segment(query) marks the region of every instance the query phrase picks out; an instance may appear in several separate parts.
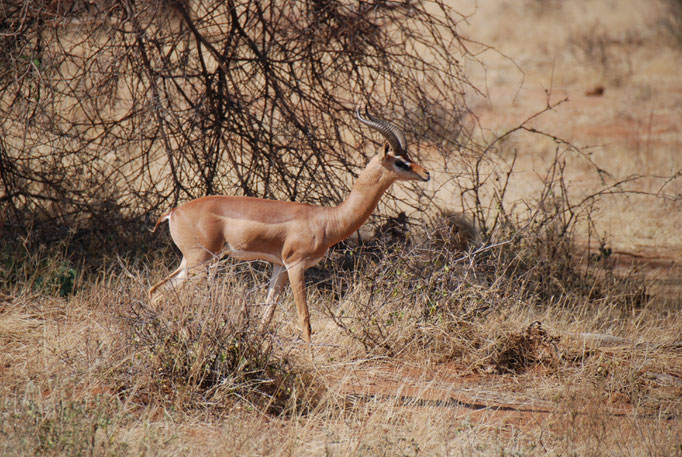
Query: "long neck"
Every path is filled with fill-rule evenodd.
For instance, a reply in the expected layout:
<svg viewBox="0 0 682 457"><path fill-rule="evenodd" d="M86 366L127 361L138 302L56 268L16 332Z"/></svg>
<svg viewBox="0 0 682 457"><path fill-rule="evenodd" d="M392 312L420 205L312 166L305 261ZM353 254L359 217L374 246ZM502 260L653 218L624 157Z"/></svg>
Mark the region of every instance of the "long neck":
<svg viewBox="0 0 682 457"><path fill-rule="evenodd" d="M326 238L335 244L346 239L363 225L375 209L380 198L395 180L394 176L387 172L381 164L381 157L378 155L372 159L360 175L347 199L338 206L330 209L328 213L329 217L326 229Z"/></svg>

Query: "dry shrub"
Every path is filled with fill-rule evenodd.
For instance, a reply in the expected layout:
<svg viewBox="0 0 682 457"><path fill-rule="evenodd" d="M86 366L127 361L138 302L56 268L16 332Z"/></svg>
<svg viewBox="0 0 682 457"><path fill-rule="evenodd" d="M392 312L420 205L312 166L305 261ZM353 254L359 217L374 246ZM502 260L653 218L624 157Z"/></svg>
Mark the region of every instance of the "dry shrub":
<svg viewBox="0 0 682 457"><path fill-rule="evenodd" d="M113 397L97 397L84 400L61 400L25 399L19 402L5 400L0 411L0 454L7 456L13 455L20 456L38 455L47 456L77 455L82 456L118 456L127 455L128 445L115 435L119 431L118 416L121 404Z"/></svg>
<svg viewBox="0 0 682 457"><path fill-rule="evenodd" d="M523 332L513 332L505 338L498 341L496 350L492 357L490 366L499 373L522 373L536 366L541 366L553 371L558 368L560 355L556 344L560 338L551 335L543 328L540 322L536 321L528 326Z"/></svg>
<svg viewBox="0 0 682 457"><path fill-rule="evenodd" d="M249 312L253 306L250 302L258 298L256 285L266 283L261 264L238 264L226 269L220 264L210 267L210 279L197 289L193 281L184 291L170 292L160 308L156 309L137 299L145 293L142 278L147 259L109 260L105 269L84 273L70 262L65 244L49 247L7 243L0 252L3 267L0 271L1 299L11 301L11 306L0 305L0 313L6 310L44 308L50 311L49 322L55 313L77 312L78 306L94 307L107 303L96 323L110 329L103 338L110 341L116 354L96 365L106 373L98 373L107 390L140 403L172 405L181 409L203 408L218 411L241 401L271 414L306 412L321 398L321 390L308 371L289 350L285 350L270 337L263 334ZM72 361L93 349L78 347L66 358ZM85 370L93 367L73 367Z"/></svg>
<svg viewBox="0 0 682 457"><path fill-rule="evenodd" d="M440 215L435 218L431 222L430 229L427 233L431 238L431 243L434 248L439 248L451 252L460 252L465 253L479 246L481 242L481 237L479 232L472 220L463 214L450 211L442 211Z"/></svg>
<svg viewBox="0 0 682 457"><path fill-rule="evenodd" d="M0 5L0 30L5 38L0 46L5 56L0 63L0 228L39 232L51 240L75 227L100 241L135 243L126 235L150 222L154 215L191 198L222 193L329 204L340 200L349 189L349 177L376 151L376 138L354 120L352 113L358 103L371 105L373 111L402 125L412 144L425 139L445 157L468 141L460 120L469 113L464 94L473 88L463 72L462 56L469 55L467 38L456 30L465 17L442 0L378 3L306 0L301 2L243 0L114 2L95 6L71 2L67 8L46 0L27 2L9 1Z"/></svg>
<svg viewBox="0 0 682 457"><path fill-rule="evenodd" d="M607 245L602 241L598 252L590 252L590 237L594 236L592 220L603 192L617 190L617 183L576 202L571 199L565 176L565 156L572 152L571 147L557 153L547 172L547 178L534 200L529 199L523 206L508 202L505 195L514 164L499 167L492 175L502 179L492 179L487 175L473 173L460 180L463 189L474 189L475 198L471 198L473 221L456 212L444 212L430 224L408 227L402 241L396 243L389 232L388 242L374 241L370 243L372 256L363 256L367 245L334 252L324 267L333 271L323 291L331 293L331 300L325 300L325 313L354 341L370 354L429 358L436 361L458 360L472 368L492 367L496 372L521 372L534 365L542 365L555 372L560 363L558 355L552 348L556 340L539 325L529 325L525 318L516 320L510 329L491 332L491 319L517 313L531 317L546 310L571 310L575 318L586 315L623 316L645 306L649 299L644 281L637 277L618 274ZM339 300L338 309L329 305L333 300ZM496 196L491 200L482 198L486 194ZM501 163L492 157L481 159Z"/></svg>
<svg viewBox="0 0 682 457"><path fill-rule="evenodd" d="M678 0L665 0L667 13L662 20L663 27L666 31L676 43L678 46L682 46L682 1Z"/></svg>
<svg viewBox="0 0 682 457"><path fill-rule="evenodd" d="M239 286L234 277L227 281L227 285L221 285L222 276L218 275L212 283L193 291L191 286L175 294L171 293L157 310L135 299L125 304L120 323L126 340L133 343L125 347L128 362L124 370L119 370L119 384L124 393L145 404L156 403L172 405L180 409L205 408L220 412L240 401L270 414L306 413L321 398L322 390L311 374L292 353L279 347L273 339L260 331L258 320L251 317L246 302L251 298L243 286Z"/></svg>
<svg viewBox="0 0 682 457"><path fill-rule="evenodd" d="M595 308L615 303L625 312L643 306L649 299L644 281L640 278L617 273L609 248L604 243L597 253L590 252L589 246L581 246L576 239L577 230L570 221L568 227L556 220L546 221L542 220L520 221L514 224L506 224L502 227L503 239L509 240L495 250L490 250L482 255L490 258L481 263L497 270L497 274L505 276L512 281L518 281L528 295L537 303L545 306L558 305L564 308L575 309ZM560 217L557 213L551 217Z"/></svg>
<svg viewBox="0 0 682 457"><path fill-rule="evenodd" d="M569 41L569 46L576 58L581 64L597 68L608 81L617 84L622 82L623 75L629 76L632 72L632 64L631 59L632 49L642 40L633 33L618 37L612 37L602 30L597 23L588 31L573 37Z"/></svg>
<svg viewBox="0 0 682 457"><path fill-rule="evenodd" d="M533 325L497 335L501 340L494 344L485 344L486 323L491 316L499 316L525 309L575 309L581 312L591 312L609 306L615 314L629 312L646 301L642 282L633 278L622 279L615 274L610 263L586 267L578 248L567 241L551 237L541 238L517 239L506 244L484 245L473 251L449 250L438 242L434 247L429 240L438 239L439 233L427 232L419 243L412 245L392 245L371 256L362 256L362 246L354 255L340 254L331 257L324 267L332 270L330 286L319 290L329 294L322 302L326 305L325 313L353 340L358 341L367 352L374 354L423 356L425 352L437 360L459 359L464 356L489 360L495 359L500 371L518 371L533 360L533 354L553 341L542 327ZM556 366L555 362L550 363L538 355L538 363ZM356 259L352 269L347 268L348 257ZM514 351L528 354L515 356ZM340 300L339 306L329 305Z"/></svg>

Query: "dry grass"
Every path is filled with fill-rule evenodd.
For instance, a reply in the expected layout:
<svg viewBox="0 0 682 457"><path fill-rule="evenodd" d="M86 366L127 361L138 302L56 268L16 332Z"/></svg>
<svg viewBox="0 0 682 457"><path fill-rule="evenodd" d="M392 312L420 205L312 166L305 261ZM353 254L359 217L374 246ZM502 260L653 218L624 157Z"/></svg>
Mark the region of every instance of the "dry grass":
<svg viewBox="0 0 682 457"><path fill-rule="evenodd" d="M332 253L325 267L332 277L323 281L322 270L311 272L314 344L309 347L299 341L290 297L285 298L271 334L261 335L256 328L266 275L259 264L222 263L209 272L210 281L199 280L153 309L142 300L148 282L168 269L162 264L149 271L122 264L84 283L76 294L61 298L57 289L35 293L16 287L0 313L0 351L2 355L2 453L9 455L460 455L612 455L679 455L682 406L681 320L677 307L623 292L624 280L582 269L583 282L562 282L568 293L557 299L539 294L540 277L510 261L515 257L540 259L537 251L525 254L520 243L516 254L504 244L476 254L442 249L442 230L430 236L414 236L413 244L349 248ZM541 274L558 279L556 268ZM356 259L353 268L346 268L349 258Z"/></svg>

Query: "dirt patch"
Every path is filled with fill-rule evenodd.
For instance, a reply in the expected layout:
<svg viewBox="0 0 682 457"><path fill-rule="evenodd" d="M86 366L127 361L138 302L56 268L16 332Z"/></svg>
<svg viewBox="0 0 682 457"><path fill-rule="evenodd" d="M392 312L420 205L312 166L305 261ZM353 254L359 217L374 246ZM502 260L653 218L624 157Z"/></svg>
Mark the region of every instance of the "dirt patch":
<svg viewBox="0 0 682 457"><path fill-rule="evenodd" d="M393 362L374 362L350 371L339 370L329 374L327 380L336 382L334 389L345 397L348 404L356 407L369 404L388 403L396 408L419 409L447 409L454 419L465 420L478 424L507 425L523 430L529 431L543 426L568 412L566 399L559 397L552 398L553 394L561 389L562 381L556 377L549 377L533 372L525 376L485 374L473 374L463 375L463 368L453 364L424 369L417 366L398 365ZM600 414L611 422L630 420L635 416L642 419L655 418L654 414L635 407L626 395L617 393L600 398ZM594 397L588 401L573 404L575 414L587 416ZM675 421L680 420L682 411L678 411L668 419Z"/></svg>

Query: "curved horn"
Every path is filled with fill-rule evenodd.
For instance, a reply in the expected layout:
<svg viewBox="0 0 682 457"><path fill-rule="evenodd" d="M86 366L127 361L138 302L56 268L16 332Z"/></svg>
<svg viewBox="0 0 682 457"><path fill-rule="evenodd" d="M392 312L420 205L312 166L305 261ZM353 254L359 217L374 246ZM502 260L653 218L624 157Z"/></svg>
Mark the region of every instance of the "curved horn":
<svg viewBox="0 0 682 457"><path fill-rule="evenodd" d="M390 145L394 153L397 155L407 156L407 142L403 133L395 124L375 117L367 113L367 118L362 118L359 108L356 111L356 116L358 120L364 124L377 130L384 136Z"/></svg>

